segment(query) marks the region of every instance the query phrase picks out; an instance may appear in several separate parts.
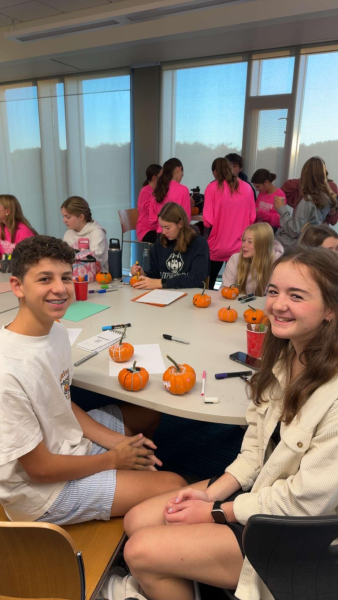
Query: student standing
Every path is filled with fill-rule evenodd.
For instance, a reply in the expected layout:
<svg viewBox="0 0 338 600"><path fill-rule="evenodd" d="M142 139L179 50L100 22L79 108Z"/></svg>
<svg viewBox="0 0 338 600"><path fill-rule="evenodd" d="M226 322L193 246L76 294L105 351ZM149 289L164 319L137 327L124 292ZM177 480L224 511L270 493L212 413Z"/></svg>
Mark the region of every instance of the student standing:
<svg viewBox="0 0 338 600"><path fill-rule="evenodd" d="M336 210L338 203L335 195L330 188L328 184L326 166L322 159L318 157L312 157L304 164L301 174L301 191L302 198L291 215L284 203L284 198L275 197L274 202L274 206L280 217L280 226L275 235L276 238L285 248L296 244L300 234L303 228L306 224L317 225L323 222L328 214L332 210Z"/></svg>
<svg viewBox="0 0 338 600"><path fill-rule="evenodd" d="M311 247L323 247L329 249L333 251L338 252L338 233L333 229L324 223L316 226L309 226L304 229L299 239L298 244L300 244Z"/></svg>
<svg viewBox="0 0 338 600"><path fill-rule="evenodd" d="M256 201L256 194L255 189L250 182L248 177L243 171L243 160L242 156L241 156L236 153L228 153L225 157L229 162L231 166L232 173L238 177L243 181L249 184L253 192L254 198Z"/></svg>
<svg viewBox="0 0 338 600"><path fill-rule="evenodd" d="M133 287L140 289L177 288L195 288L202 287L208 276L209 268L209 251L207 242L204 237L197 234L189 225L185 210L178 203L171 202L164 205L159 215L159 222L162 232L150 250L150 269L145 273L141 267L134 265L131 269L132 275L140 274L139 281Z"/></svg>
<svg viewBox="0 0 338 600"><path fill-rule="evenodd" d="M157 183L158 178L162 168L159 164L150 164L146 171L146 179L140 192L137 205L138 213L138 218L136 228L137 237L139 241L154 243L156 241L157 235L156 226L150 224L149 215L149 207L152 196Z"/></svg>
<svg viewBox="0 0 338 600"><path fill-rule="evenodd" d="M37 233L26 218L24 217L21 206L18 200L14 195L4 194L0 196L0 254L7 253L7 244L12 245L16 245L23 239L37 235ZM12 248L14 246L8 246Z"/></svg>
<svg viewBox="0 0 338 600"><path fill-rule="evenodd" d="M240 600L272 600L272 596L244 555L242 537L245 524L252 515L258 514L303 517L338 514L338 446L337 442L338 430L338 255L323 248L303 249L297 247L275 263L269 286L265 309L269 317L270 326L266 335L261 368L252 378L249 386L251 399L246 415L248 426L239 455L221 476L197 483L174 494L151 499L132 509L125 519L125 529L129 539L125 547L125 560L148 598L194 600L192 580L222 588L233 589Z"/></svg>
<svg viewBox="0 0 338 600"><path fill-rule="evenodd" d="M251 180L258 194L256 205L257 216L256 219L257 222L267 222L274 228L278 228L280 225L280 217L274 206L274 197L277 196L285 199L285 205L286 203L286 198L283 190L274 186L272 182L276 179L276 175L265 169L258 169L252 176Z"/></svg>
<svg viewBox="0 0 338 600"><path fill-rule="evenodd" d="M274 262L283 254L284 250L281 244L274 239L274 235L272 227L267 223L255 223L247 228L243 234L242 245L240 253L233 254L228 261L222 277L222 287L234 285L238 288L240 293L248 294L253 293L257 296L265 296L267 287L271 274Z"/></svg>
<svg viewBox="0 0 338 600"><path fill-rule="evenodd" d="M232 255L240 251L243 233L245 229L255 221L256 215L254 198L249 185L235 176L232 172L229 161L224 158L218 158L212 162L212 170L215 180L206 187L203 214L204 226L208 228L212 227L208 240L211 261L210 268L210 277L209 288L213 289L218 274L223 265L224 261L228 261Z"/></svg>
<svg viewBox="0 0 338 600"><path fill-rule="evenodd" d="M92 214L88 202L81 197L77 196L71 196L61 205L61 212L63 216L63 221L68 229L64 235L64 239L72 248L79 249L78 243L80 238L88 238L90 251L94 252L96 260L100 262L102 271L108 271L108 243L105 229L96 221L92 218Z"/></svg>
<svg viewBox="0 0 338 600"><path fill-rule="evenodd" d="M161 227L158 222L158 216L165 203L174 202L182 206L186 212L189 224L191 219L191 201L189 189L181 183L184 173L183 165L179 159L172 158L164 163L161 176L159 176L155 190L150 202L149 209L149 220L152 227L156 228L157 232L161 233Z"/></svg>

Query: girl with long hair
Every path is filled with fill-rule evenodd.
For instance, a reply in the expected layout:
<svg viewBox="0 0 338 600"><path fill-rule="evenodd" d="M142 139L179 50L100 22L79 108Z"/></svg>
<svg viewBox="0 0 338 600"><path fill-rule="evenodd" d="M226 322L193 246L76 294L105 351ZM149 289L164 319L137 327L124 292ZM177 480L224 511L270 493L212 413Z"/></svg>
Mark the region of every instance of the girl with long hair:
<svg viewBox="0 0 338 600"><path fill-rule="evenodd" d="M139 281L133 285L139 289L175 288L201 288L208 277L209 263L209 256L208 245L204 237L200 236L190 227L185 210L178 203L170 202L163 206L159 215L159 221L162 232L150 250L150 268L146 273L140 266L134 265L131 269L131 275L139 274Z"/></svg>
<svg viewBox="0 0 338 600"><path fill-rule="evenodd" d="M312 157L303 165L300 183L302 198L291 215L288 209L284 204L284 198L275 197L274 202L274 206L280 217L280 227L276 233L276 238L285 248L296 244L303 227L308 223L312 225L317 225L322 223L330 211L335 211L338 204L336 196L329 186L327 178L327 171L324 161L319 157Z"/></svg>
<svg viewBox="0 0 338 600"><path fill-rule="evenodd" d="M67 242L72 248L79 249L79 238L88 238L90 251L95 252L95 258L100 262L102 271L108 271L108 243L105 229L96 221L93 218L88 202L80 196L71 196L61 205L61 212L63 216L63 221L68 229L64 235L63 240Z"/></svg>
<svg viewBox="0 0 338 600"><path fill-rule="evenodd" d="M324 223L317 226L309 226L303 229L303 231L299 239L298 244L311 247L323 247L329 249L333 251L338 252L338 233L333 229Z"/></svg>
<svg viewBox="0 0 338 600"><path fill-rule="evenodd" d="M256 217L255 204L252 191L248 183L243 181L233 174L228 160L224 158L216 158L212 164L212 170L215 180L206 187L203 214L204 227L212 228L208 240L210 255L210 275L209 288L213 289L218 274L223 265L224 261L228 261L232 254L240 252L243 231L254 222Z"/></svg>
<svg viewBox="0 0 338 600"><path fill-rule="evenodd" d="M174 202L182 206L186 213L189 223L191 219L191 202L189 189L181 183L184 173L182 162L176 158L172 158L164 163L162 172L157 181L157 184L151 199L149 207L149 220L152 227L156 228L157 232L161 233L161 227L158 221L159 214L165 204L169 202Z"/></svg>
<svg viewBox="0 0 338 600"><path fill-rule="evenodd" d="M136 226L136 232L138 240L145 242L155 243L157 236L156 226L150 224L149 217L149 207L153 193L157 183L158 178L162 169L161 165L155 164L148 165L146 172L146 179L140 192L137 205L138 213L138 218Z"/></svg>
<svg viewBox="0 0 338 600"><path fill-rule="evenodd" d="M244 437L240 454L221 476L197 483L176 492L151 499L132 509L125 517L125 529L129 539L125 547L125 559L147 598L193 600L193 580L222 588L235 589L236 598L243 600L272 600L272 596L244 555L242 537L245 524L252 515L259 514L302 517L338 514L338 393L338 254L323 248L302 248L297 246L275 263L269 285L265 309L271 322L264 343L261 369L252 377L249 387L251 399L247 412L248 427Z"/></svg>
<svg viewBox="0 0 338 600"><path fill-rule="evenodd" d="M8 252L6 246L11 247L19 243L19 242L24 239L38 234L35 230L24 216L21 206L18 200L14 195L6 194L2 194L0 197L0 250L1 254Z"/></svg>
<svg viewBox="0 0 338 600"><path fill-rule="evenodd" d="M280 224L280 217L274 207L274 196L284 197L286 205L286 198L284 192L279 188L273 185L273 182L277 176L266 169L258 169L252 176L251 180L258 194L256 204L256 211L257 213L256 222L267 222L274 228L278 228Z"/></svg>
<svg viewBox="0 0 338 600"><path fill-rule="evenodd" d="M227 286L236 285L241 293L248 294L253 293L258 296L265 295L268 282L270 278L274 262L283 254L284 250L280 243L275 240L272 227L267 223L255 223L247 228L243 233L241 251L231 256L223 273L222 280L222 287Z"/></svg>

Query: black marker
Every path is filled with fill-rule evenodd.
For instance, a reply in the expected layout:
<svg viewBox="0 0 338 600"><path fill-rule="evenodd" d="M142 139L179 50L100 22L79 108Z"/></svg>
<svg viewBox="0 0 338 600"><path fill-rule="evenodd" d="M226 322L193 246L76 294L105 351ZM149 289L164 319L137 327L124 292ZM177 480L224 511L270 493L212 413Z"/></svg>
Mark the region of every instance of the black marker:
<svg viewBox="0 0 338 600"><path fill-rule="evenodd" d="M242 372L237 372L223 373L215 374L215 378L218 379L222 379L231 378L235 377L248 376L252 375L252 371L240 371Z"/></svg>

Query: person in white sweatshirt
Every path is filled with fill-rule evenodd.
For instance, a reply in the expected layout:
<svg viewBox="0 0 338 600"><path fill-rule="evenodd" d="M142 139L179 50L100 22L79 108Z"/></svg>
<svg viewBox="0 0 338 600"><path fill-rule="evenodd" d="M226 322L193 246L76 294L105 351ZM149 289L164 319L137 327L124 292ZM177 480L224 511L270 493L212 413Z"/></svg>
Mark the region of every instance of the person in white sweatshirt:
<svg viewBox="0 0 338 600"><path fill-rule="evenodd" d="M101 271L108 272L108 243L106 235L106 231L97 221L93 220L90 208L86 200L79 196L71 196L61 205L61 212L63 216L63 221L68 229L64 235L63 240L69 244L72 248L79 249L79 238L88 238L90 251L95 253L95 257L101 264Z"/></svg>
<svg viewBox="0 0 338 600"><path fill-rule="evenodd" d="M235 284L240 293L248 294L253 293L258 296L262 296L266 294L266 289L271 275L273 264L284 252L283 246L278 241L274 239L274 233L272 228L268 223L260 222L247 227L243 234L241 251L231 256L224 271L222 279L222 287L228 287Z"/></svg>

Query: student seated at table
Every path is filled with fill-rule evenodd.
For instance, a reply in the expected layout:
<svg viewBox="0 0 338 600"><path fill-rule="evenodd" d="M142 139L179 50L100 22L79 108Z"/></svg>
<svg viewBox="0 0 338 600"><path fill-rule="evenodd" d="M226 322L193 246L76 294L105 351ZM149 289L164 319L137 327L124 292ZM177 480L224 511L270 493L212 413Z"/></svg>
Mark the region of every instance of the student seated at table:
<svg viewBox="0 0 338 600"><path fill-rule="evenodd" d="M18 200L15 196L7 194L2 194L0 197L0 254L10 254L16 245L23 239L37 235L37 233L26 218L24 217L21 206Z"/></svg>
<svg viewBox="0 0 338 600"><path fill-rule="evenodd" d="M66 328L55 320L63 317L74 296L72 268L75 252L63 241L47 236L38 236L21 241L13 252L11 286L19 301L19 311L12 321L0 330L0 501L10 519L17 521L46 521L62 525L91 520L109 520L111 516L120 516L136 504L167 489L174 489L181 478L174 474L156 471L154 466L162 463L154 456L155 445L141 433L151 429L157 420L157 413L123 403L120 407L112 405L86 413L71 401L70 389L73 373L70 342Z"/></svg>
<svg viewBox="0 0 338 600"><path fill-rule="evenodd" d="M208 245L204 237L197 234L189 225L185 210L178 204L171 202L164 205L159 215L159 221L162 232L150 250L150 269L146 272L139 266L133 265L131 269L131 275L140 274L139 281L135 283L134 287L141 289L174 288L201 288L208 277L209 261L209 254Z"/></svg>
<svg viewBox="0 0 338 600"><path fill-rule="evenodd" d="M100 263L101 267L101 271L108 271L108 243L105 229L96 221L92 217L91 210L87 201L81 197L77 196L71 196L61 205L61 212L63 216L63 221L68 229L65 233L63 238L72 248L79 249L79 239L86 238L89 240L89 250L94 253L95 257Z"/></svg>
<svg viewBox="0 0 338 600"><path fill-rule="evenodd" d="M324 223L316 226L308 226L304 228L302 233L299 239L298 244L311 247L323 247L329 249L333 251L338 252L338 233L333 229Z"/></svg>
<svg viewBox="0 0 338 600"><path fill-rule="evenodd" d="M274 235L272 227L267 223L255 223L247 228L243 234L241 251L231 256L223 273L222 280L222 287L234 285L238 288L240 293L248 294L253 293L258 296L262 296L266 294L266 290L271 274L274 262L283 254L284 250L280 243L274 239Z"/></svg>
<svg viewBox="0 0 338 600"><path fill-rule="evenodd" d="M139 194L137 206L138 212L138 218L136 226L136 233L139 241L154 243L157 238L157 225L151 225L149 219L149 205L156 186L159 175L161 173L162 167L157 164L150 164L146 171L146 179Z"/></svg>
<svg viewBox="0 0 338 600"><path fill-rule="evenodd" d="M243 157L235 153L228 153L225 157L229 162L231 166L232 172L234 175L238 177L243 181L249 184L253 192L254 198L256 201L256 192L254 187L251 183L247 175L243 171Z"/></svg>
<svg viewBox="0 0 338 600"><path fill-rule="evenodd" d="M270 318L270 326L266 335L261 368L253 377L249 386L251 400L247 412L248 428L244 437L240 454L221 476L198 483L179 491L149 500L131 510L125 518L125 529L129 539L125 547L125 558L132 573L139 582L147 598L193 600L192 580L227 589L236 589L236 598L243 600L272 600L272 596L243 554L242 535L247 520L254 514L303 517L338 514L338 393L338 255L326 249L296 247L275 263L268 291L265 309Z"/></svg>
<svg viewBox="0 0 338 600"><path fill-rule="evenodd" d="M274 206L274 197L277 196L285 199L285 205L286 203L285 194L281 189L274 186L272 182L276 179L277 176L266 169L259 169L252 175L251 182L253 183L255 188L258 193L256 205L256 211L257 213L256 222L267 222L274 228L278 228L280 225L280 217Z"/></svg>
<svg viewBox="0 0 338 600"><path fill-rule="evenodd" d="M149 205L149 219L150 225L155 228L159 234L162 230L158 220L159 214L165 204L169 202L174 202L182 206L186 213L189 224L191 219L191 201L189 189L181 183L184 173L183 164L178 158L171 158L163 164L162 172L158 178L156 186Z"/></svg>
<svg viewBox="0 0 338 600"><path fill-rule="evenodd" d="M274 202L274 206L280 217L280 226L275 235L276 238L285 248L296 244L302 230L306 224L317 225L323 222L328 214L332 210L336 210L338 203L335 195L330 188L328 184L326 166L322 159L318 157L312 157L304 164L301 174L301 182L302 198L291 215L284 203L284 198L275 197Z"/></svg>

